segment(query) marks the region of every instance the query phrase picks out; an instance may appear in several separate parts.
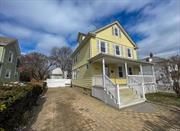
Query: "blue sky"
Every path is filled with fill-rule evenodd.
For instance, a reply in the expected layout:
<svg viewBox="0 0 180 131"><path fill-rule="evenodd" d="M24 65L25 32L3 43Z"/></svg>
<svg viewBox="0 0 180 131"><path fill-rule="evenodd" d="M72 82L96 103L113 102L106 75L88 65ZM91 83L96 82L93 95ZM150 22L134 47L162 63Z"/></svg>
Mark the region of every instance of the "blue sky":
<svg viewBox="0 0 180 131"><path fill-rule="evenodd" d="M151 52L159 56L166 56L180 54L180 0L132 0L112 0L108 2L101 0L65 0L36 0L27 1L25 0L0 0L0 36L4 36L17 38L19 41L22 53L28 53L34 51L38 51L49 55L51 48L55 46L59 47L66 46L70 46L73 50L76 46L77 33L80 32L86 33L96 29L112 22L118 20L136 43L139 47L139 55L142 57L147 56Z"/></svg>

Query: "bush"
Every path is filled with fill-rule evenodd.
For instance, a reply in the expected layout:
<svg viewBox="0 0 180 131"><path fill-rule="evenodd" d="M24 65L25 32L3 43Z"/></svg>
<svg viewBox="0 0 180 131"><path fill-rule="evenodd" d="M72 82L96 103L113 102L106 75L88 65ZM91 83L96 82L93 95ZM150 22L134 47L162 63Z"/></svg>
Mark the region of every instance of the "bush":
<svg viewBox="0 0 180 131"><path fill-rule="evenodd" d="M24 72L26 71L20 73L20 81L26 82L30 82L31 81L30 74L29 72Z"/></svg>
<svg viewBox="0 0 180 131"><path fill-rule="evenodd" d="M38 85L32 85L28 84L30 85L28 85L24 87L15 86L17 87L0 87L0 128L4 129L8 131L17 129L18 127L24 123L24 119L23 117L25 112L29 110L35 105L37 100L39 96L43 91L44 90L42 86Z"/></svg>

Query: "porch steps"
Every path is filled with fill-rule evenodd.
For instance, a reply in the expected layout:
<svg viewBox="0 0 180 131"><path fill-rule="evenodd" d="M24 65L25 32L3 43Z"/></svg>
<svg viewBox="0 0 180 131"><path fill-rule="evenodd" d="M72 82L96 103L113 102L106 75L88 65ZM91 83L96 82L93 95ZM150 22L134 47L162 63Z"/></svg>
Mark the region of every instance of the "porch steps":
<svg viewBox="0 0 180 131"><path fill-rule="evenodd" d="M120 93L121 99L120 100L122 105L120 106L128 106L143 102L144 102L144 99L143 99L139 97L138 96L132 89L128 88L123 88L125 89L120 89Z"/></svg>

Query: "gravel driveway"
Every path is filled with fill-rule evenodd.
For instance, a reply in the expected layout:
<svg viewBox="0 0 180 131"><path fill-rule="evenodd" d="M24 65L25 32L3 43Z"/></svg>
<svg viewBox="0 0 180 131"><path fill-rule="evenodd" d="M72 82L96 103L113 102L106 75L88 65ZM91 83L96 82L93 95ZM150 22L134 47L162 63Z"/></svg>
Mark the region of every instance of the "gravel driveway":
<svg viewBox="0 0 180 131"><path fill-rule="evenodd" d="M166 130L175 131L180 130L180 111L162 106L156 105L149 103L145 103L123 109L119 110L115 109L92 97L84 94L80 92L75 88L71 88L67 87L68 88L60 88L48 89L47 93L42 98L39 103L39 106L35 107L33 121L30 126L29 124L28 130L43 131L127 131L156 130Z"/></svg>

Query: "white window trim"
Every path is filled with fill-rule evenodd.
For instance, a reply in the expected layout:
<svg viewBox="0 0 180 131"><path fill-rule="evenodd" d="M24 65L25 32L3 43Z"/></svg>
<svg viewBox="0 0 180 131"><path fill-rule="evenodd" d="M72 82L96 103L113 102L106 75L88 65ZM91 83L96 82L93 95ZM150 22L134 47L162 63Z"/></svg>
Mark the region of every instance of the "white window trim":
<svg viewBox="0 0 180 131"><path fill-rule="evenodd" d="M14 55L12 51L9 51L9 53L8 62L11 63L13 62L13 59ZM11 61L9 61L10 54L11 52L12 56Z"/></svg>
<svg viewBox="0 0 180 131"><path fill-rule="evenodd" d="M11 78L11 70L10 69L6 69L5 76L5 78L8 78L8 79ZM10 76L6 77L6 75L9 70L9 75Z"/></svg>
<svg viewBox="0 0 180 131"><path fill-rule="evenodd" d="M118 27L114 26L113 29L113 35L117 37L121 36L120 35L120 29ZM116 35L115 30L116 28L118 32L118 35Z"/></svg>
<svg viewBox="0 0 180 131"><path fill-rule="evenodd" d="M122 56L122 46L120 45L114 44L114 54L117 56ZM120 47L119 48L120 54L118 54L120 55L116 54L116 46Z"/></svg>
<svg viewBox="0 0 180 131"><path fill-rule="evenodd" d="M106 41L100 40L99 41L99 52L102 53L108 53L108 46L106 45L108 45ZM104 42L105 44L105 52L102 52L101 49L101 42Z"/></svg>
<svg viewBox="0 0 180 131"><path fill-rule="evenodd" d="M131 48L127 48L127 56L128 58L132 58L133 54L132 53L132 49ZM131 57L128 56L128 49L130 49Z"/></svg>
<svg viewBox="0 0 180 131"><path fill-rule="evenodd" d="M117 69L118 67L117 72L117 76L120 78L125 78L125 68L122 64L118 64ZM123 67L122 68L123 77L120 77L119 74L119 67Z"/></svg>

